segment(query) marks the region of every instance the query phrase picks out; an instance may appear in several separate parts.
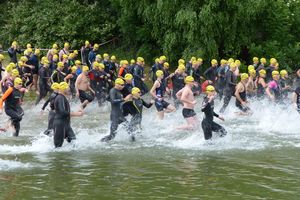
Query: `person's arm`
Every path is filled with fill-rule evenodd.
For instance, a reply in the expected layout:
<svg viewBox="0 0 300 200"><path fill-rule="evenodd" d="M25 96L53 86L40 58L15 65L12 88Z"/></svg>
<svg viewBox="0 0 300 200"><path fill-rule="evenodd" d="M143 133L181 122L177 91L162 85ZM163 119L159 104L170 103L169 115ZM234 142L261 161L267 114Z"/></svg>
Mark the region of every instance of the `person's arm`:
<svg viewBox="0 0 300 200"><path fill-rule="evenodd" d="M13 87L9 87L5 92L1 98L0 101L0 109L1 111L3 107L3 103L7 98L13 91Z"/></svg>
<svg viewBox="0 0 300 200"><path fill-rule="evenodd" d="M143 75L141 69L140 71L140 67L136 66L135 65L133 72L134 70L134 72L133 76L138 78L141 79L143 78Z"/></svg>
<svg viewBox="0 0 300 200"><path fill-rule="evenodd" d="M56 96L53 92L49 97L44 104L42 108L42 110L46 110L45 109L50 102L50 101L54 99L57 95Z"/></svg>
<svg viewBox="0 0 300 200"><path fill-rule="evenodd" d="M122 66L119 71L118 76L119 78L123 78L122 75L124 71L124 68Z"/></svg>
<svg viewBox="0 0 300 200"><path fill-rule="evenodd" d="M150 103L145 102L143 99L142 99L141 98L143 106L147 107L145 108L149 108L154 104L150 102Z"/></svg>
<svg viewBox="0 0 300 200"><path fill-rule="evenodd" d="M68 82L69 79L73 78L73 75L72 74L68 74L64 79L65 82Z"/></svg>
<svg viewBox="0 0 300 200"><path fill-rule="evenodd" d="M80 74L77 78L75 84L76 95L79 96L79 89L78 89L80 82L81 84L82 78L82 74Z"/></svg>
<svg viewBox="0 0 300 200"><path fill-rule="evenodd" d="M236 86L236 83L232 82L233 78L233 74L235 73L229 73L228 77L228 81L229 85L234 86Z"/></svg>
<svg viewBox="0 0 300 200"><path fill-rule="evenodd" d="M66 111L65 108L65 100L63 99L64 100L59 99L57 99L62 97L58 97L56 100L55 103L55 110L56 114L57 114L63 117L70 117L70 112Z"/></svg>
<svg viewBox="0 0 300 200"><path fill-rule="evenodd" d="M109 94L110 98L110 102L113 104L118 104L124 101L122 97L121 98L117 98L116 91L111 89L110 93Z"/></svg>
<svg viewBox="0 0 300 200"><path fill-rule="evenodd" d="M274 94L273 96L270 90L271 88L268 86L266 89L266 93L271 100L275 100Z"/></svg>
<svg viewBox="0 0 300 200"><path fill-rule="evenodd" d="M157 81L156 80L150 91L150 93L154 99L158 99L158 96L157 98L155 91L157 87L158 89L158 86L159 82Z"/></svg>
<svg viewBox="0 0 300 200"><path fill-rule="evenodd" d="M240 91L241 93L243 88L242 85L239 83L236 88L235 92L235 96L238 101L242 104L246 103L241 99L240 95Z"/></svg>

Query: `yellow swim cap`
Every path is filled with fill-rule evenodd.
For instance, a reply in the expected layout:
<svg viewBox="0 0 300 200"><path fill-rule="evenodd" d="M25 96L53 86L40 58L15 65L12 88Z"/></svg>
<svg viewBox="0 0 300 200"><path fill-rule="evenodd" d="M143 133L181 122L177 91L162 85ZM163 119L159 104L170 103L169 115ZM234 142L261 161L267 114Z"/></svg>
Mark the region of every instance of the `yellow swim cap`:
<svg viewBox="0 0 300 200"><path fill-rule="evenodd" d="M279 74L279 72L275 70L275 71L272 72L272 76L280 75Z"/></svg>
<svg viewBox="0 0 300 200"><path fill-rule="evenodd" d="M266 62L266 58L261 58L260 61L261 63L266 64L267 60Z"/></svg>
<svg viewBox="0 0 300 200"><path fill-rule="evenodd" d="M211 92L215 91L215 89L212 85L208 85L206 88L206 92Z"/></svg>
<svg viewBox="0 0 300 200"><path fill-rule="evenodd" d="M195 61L196 59L195 55L194 57L193 55L191 58L191 61Z"/></svg>
<svg viewBox="0 0 300 200"><path fill-rule="evenodd" d="M105 69L105 67L103 63L99 63L99 68L104 69Z"/></svg>
<svg viewBox="0 0 300 200"><path fill-rule="evenodd" d="M80 65L81 63L81 61L80 60L76 60L75 63L76 65Z"/></svg>
<svg viewBox="0 0 300 200"><path fill-rule="evenodd" d="M12 44L12 46L16 46L17 45L17 41L13 41Z"/></svg>
<svg viewBox="0 0 300 200"><path fill-rule="evenodd" d="M233 61L230 65L230 69L235 69L236 67L235 61L234 63Z"/></svg>
<svg viewBox="0 0 300 200"><path fill-rule="evenodd" d="M289 73L285 70L281 70L280 73L281 76L284 76L288 74Z"/></svg>
<svg viewBox="0 0 300 200"><path fill-rule="evenodd" d="M57 59L56 60L59 58L57 54L55 54L54 56L53 54L53 59Z"/></svg>
<svg viewBox="0 0 300 200"><path fill-rule="evenodd" d="M170 63L166 62L162 65L166 68L169 68L169 64Z"/></svg>
<svg viewBox="0 0 300 200"><path fill-rule="evenodd" d="M58 49L58 46L55 42L52 46L53 49Z"/></svg>
<svg viewBox="0 0 300 200"><path fill-rule="evenodd" d="M179 59L178 62L179 66L181 64L185 64L185 60L183 59Z"/></svg>
<svg viewBox="0 0 300 200"><path fill-rule="evenodd" d="M197 62L201 62L202 64L203 60L202 58L198 58L197 61Z"/></svg>
<svg viewBox="0 0 300 200"><path fill-rule="evenodd" d="M262 69L259 71L259 74L264 75L266 74L266 70Z"/></svg>
<svg viewBox="0 0 300 200"><path fill-rule="evenodd" d="M11 72L11 75L15 77L19 76L19 71L17 69L13 69Z"/></svg>
<svg viewBox="0 0 300 200"><path fill-rule="evenodd" d="M137 60L139 62L144 62L144 58L142 57L138 57Z"/></svg>
<svg viewBox="0 0 300 200"><path fill-rule="evenodd" d="M99 67L99 63L95 61L95 63L94 61L92 65L94 68L98 68Z"/></svg>
<svg viewBox="0 0 300 200"><path fill-rule="evenodd" d="M40 49L35 49L35 53L36 55L40 55Z"/></svg>
<svg viewBox="0 0 300 200"><path fill-rule="evenodd" d="M241 65L241 61L239 60L235 60L235 64L236 66L240 66Z"/></svg>
<svg viewBox="0 0 300 200"><path fill-rule="evenodd" d="M73 53L76 55L78 55L78 50L74 50Z"/></svg>
<svg viewBox="0 0 300 200"><path fill-rule="evenodd" d="M94 44L93 48L98 49L99 49L99 45L98 44Z"/></svg>
<svg viewBox="0 0 300 200"><path fill-rule="evenodd" d="M71 45L67 42L65 43L64 44L65 49L66 48L70 46Z"/></svg>
<svg viewBox="0 0 300 200"><path fill-rule="evenodd" d="M64 67L64 63L62 62L58 62L57 67L59 68L63 68Z"/></svg>
<svg viewBox="0 0 300 200"><path fill-rule="evenodd" d="M278 61L274 58L271 58L270 61L271 64L276 64L277 62Z"/></svg>
<svg viewBox="0 0 300 200"><path fill-rule="evenodd" d="M135 87L133 87L131 93L133 95L135 95L141 92L139 88Z"/></svg>
<svg viewBox="0 0 300 200"><path fill-rule="evenodd" d="M18 65L19 67L23 67L24 65L25 64L21 61L18 61Z"/></svg>
<svg viewBox="0 0 300 200"><path fill-rule="evenodd" d="M63 59L67 59L68 57L68 55L67 54L63 54L62 58L63 56Z"/></svg>
<svg viewBox="0 0 300 200"><path fill-rule="evenodd" d="M83 66L82 71L85 72L89 71L89 67L87 66Z"/></svg>
<svg viewBox="0 0 300 200"><path fill-rule="evenodd" d="M112 55L111 58L111 60L116 60L116 56Z"/></svg>
<svg viewBox="0 0 300 200"><path fill-rule="evenodd" d="M51 89L54 90L59 90L60 86L60 84L56 82L55 82L51 85Z"/></svg>
<svg viewBox="0 0 300 200"><path fill-rule="evenodd" d="M76 56L75 55L74 53L70 53L68 58L72 59Z"/></svg>
<svg viewBox="0 0 300 200"><path fill-rule="evenodd" d="M182 63L181 65L179 65L177 69L181 71L185 71L185 67Z"/></svg>
<svg viewBox="0 0 300 200"><path fill-rule="evenodd" d="M221 59L220 63L222 64L220 65L224 65L228 62L224 59Z"/></svg>
<svg viewBox="0 0 300 200"><path fill-rule="evenodd" d="M162 70L157 70L156 73L156 77L160 77L164 75L162 74L164 74Z"/></svg>
<svg viewBox="0 0 300 200"><path fill-rule="evenodd" d="M128 65L130 63L126 60L123 60L123 65Z"/></svg>
<svg viewBox="0 0 300 200"><path fill-rule="evenodd" d="M86 40L85 43L85 45L89 45L90 44L88 40Z"/></svg>
<svg viewBox="0 0 300 200"><path fill-rule="evenodd" d="M215 65L219 63L218 62L216 59L212 59L211 61L211 65Z"/></svg>
<svg viewBox="0 0 300 200"><path fill-rule="evenodd" d="M259 58L257 57L253 57L253 62L258 62L259 60Z"/></svg>
<svg viewBox="0 0 300 200"><path fill-rule="evenodd" d="M248 67L248 71L253 70L255 70L255 67L253 65L249 65Z"/></svg>
<svg viewBox="0 0 300 200"><path fill-rule="evenodd" d="M127 73L124 78L126 80L132 80L133 78L132 74L128 73Z"/></svg>
<svg viewBox="0 0 300 200"><path fill-rule="evenodd" d="M28 58L26 56L22 56L20 59L21 61L26 62L28 61Z"/></svg>
<svg viewBox="0 0 300 200"><path fill-rule="evenodd" d="M53 54L57 54L58 52L58 50L56 49L52 49L51 52Z"/></svg>
<svg viewBox="0 0 300 200"><path fill-rule="evenodd" d="M13 69L12 66L12 64L11 66L10 64L6 66L5 70L7 73L11 73Z"/></svg>
<svg viewBox="0 0 300 200"><path fill-rule="evenodd" d="M98 55L97 53L96 58L101 59L102 57L99 53Z"/></svg>
<svg viewBox="0 0 300 200"><path fill-rule="evenodd" d="M253 69L249 69L251 70L248 70L248 73L251 75L255 75L256 73L257 72Z"/></svg>
<svg viewBox="0 0 300 200"><path fill-rule="evenodd" d="M104 59L105 57L109 57L109 54L105 53L103 55Z"/></svg>
<svg viewBox="0 0 300 200"><path fill-rule="evenodd" d="M115 80L115 84L118 85L124 85L124 80L120 78L118 78Z"/></svg>
<svg viewBox="0 0 300 200"><path fill-rule="evenodd" d="M191 76L187 76L185 79L185 83L193 83L194 82L194 78Z"/></svg>
<svg viewBox="0 0 300 200"><path fill-rule="evenodd" d="M59 85L59 89L60 91L64 91L68 89L69 87L68 83L64 82L61 82Z"/></svg>
<svg viewBox="0 0 300 200"><path fill-rule="evenodd" d="M131 59L130 62L131 64L135 64L135 60L133 59Z"/></svg>
<svg viewBox="0 0 300 200"><path fill-rule="evenodd" d="M76 66L72 66L71 68L71 72L74 72L72 73L76 72L77 68Z"/></svg>
<svg viewBox="0 0 300 200"><path fill-rule="evenodd" d="M15 77L14 84L15 85L22 85L23 82L22 79L17 77L16 79Z"/></svg>
<svg viewBox="0 0 300 200"><path fill-rule="evenodd" d="M12 62L8 64L13 68L11 69L14 69L16 68L16 64Z"/></svg>
<svg viewBox="0 0 300 200"><path fill-rule="evenodd" d="M229 58L228 61L229 65L230 64L234 62L234 59L233 58Z"/></svg>
<svg viewBox="0 0 300 200"><path fill-rule="evenodd" d="M241 80L245 80L249 77L247 73L242 73L241 76Z"/></svg>

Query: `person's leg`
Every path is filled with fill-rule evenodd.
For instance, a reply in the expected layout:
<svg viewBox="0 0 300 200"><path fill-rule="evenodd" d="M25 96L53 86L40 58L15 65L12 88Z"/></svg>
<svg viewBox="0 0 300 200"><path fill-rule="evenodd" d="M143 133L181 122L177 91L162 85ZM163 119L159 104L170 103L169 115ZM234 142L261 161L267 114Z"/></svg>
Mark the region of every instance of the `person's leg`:
<svg viewBox="0 0 300 200"><path fill-rule="evenodd" d="M220 137L224 137L227 133L227 130L226 132L225 128L218 124L214 122L212 122L211 128L213 132L215 132L219 133Z"/></svg>
<svg viewBox="0 0 300 200"><path fill-rule="evenodd" d="M211 125L208 121L208 120L205 119L203 120L201 126L202 124L203 133L204 131L204 136L205 140L207 140L211 139L212 135L212 132Z"/></svg>

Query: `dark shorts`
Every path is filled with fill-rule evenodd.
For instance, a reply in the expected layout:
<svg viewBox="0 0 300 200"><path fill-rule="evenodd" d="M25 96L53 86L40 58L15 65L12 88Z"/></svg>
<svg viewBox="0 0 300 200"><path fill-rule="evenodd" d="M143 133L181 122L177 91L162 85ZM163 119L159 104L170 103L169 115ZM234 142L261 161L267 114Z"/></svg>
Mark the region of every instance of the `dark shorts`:
<svg viewBox="0 0 300 200"><path fill-rule="evenodd" d="M183 108L182 113L183 117L186 118L194 117L196 114L194 110L193 109Z"/></svg>
<svg viewBox="0 0 300 200"><path fill-rule="evenodd" d="M246 112L250 111L250 108L247 106L243 106L238 102L236 102L236 107L238 107L242 112Z"/></svg>
<svg viewBox="0 0 300 200"><path fill-rule="evenodd" d="M80 90L79 91L79 97L82 104L85 100L89 100L87 101L92 102L94 98L95 97L91 95L84 91Z"/></svg>
<svg viewBox="0 0 300 200"><path fill-rule="evenodd" d="M168 107L169 105L169 103L163 100L159 101L160 100L155 100L155 106L158 112L162 111Z"/></svg>

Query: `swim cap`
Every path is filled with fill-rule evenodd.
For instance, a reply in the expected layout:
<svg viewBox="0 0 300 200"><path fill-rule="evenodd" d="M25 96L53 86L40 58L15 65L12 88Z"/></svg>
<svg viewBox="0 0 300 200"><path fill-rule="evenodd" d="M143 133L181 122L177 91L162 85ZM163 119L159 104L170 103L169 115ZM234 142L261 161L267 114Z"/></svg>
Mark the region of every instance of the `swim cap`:
<svg viewBox="0 0 300 200"><path fill-rule="evenodd" d="M15 77L14 84L15 85L22 85L23 82L22 79L17 77L16 79Z"/></svg>
<svg viewBox="0 0 300 200"><path fill-rule="evenodd" d="M271 58L270 61L271 64L276 64L277 62L278 61L274 58Z"/></svg>
<svg viewBox="0 0 300 200"><path fill-rule="evenodd" d="M33 54L39 55L40 53L40 49L35 49L35 53Z"/></svg>
<svg viewBox="0 0 300 200"><path fill-rule="evenodd" d="M19 76L19 71L17 69L13 69L11 72L11 75L15 77Z"/></svg>
<svg viewBox="0 0 300 200"><path fill-rule="evenodd" d="M65 49L66 48L70 46L71 45L67 42L65 43L64 44Z"/></svg>
<svg viewBox="0 0 300 200"><path fill-rule="evenodd" d="M253 65L249 65L248 67L248 71L252 70L256 70L255 69Z"/></svg>
<svg viewBox="0 0 300 200"><path fill-rule="evenodd" d="M191 76L187 76L185 79L185 83L190 83L194 82L194 78Z"/></svg>
<svg viewBox="0 0 300 200"><path fill-rule="evenodd" d="M90 44L88 40L86 40L85 43L85 45L89 45Z"/></svg>
<svg viewBox="0 0 300 200"><path fill-rule="evenodd" d="M94 44L93 48L95 49L99 49L99 45L98 44Z"/></svg>
<svg viewBox="0 0 300 200"><path fill-rule="evenodd" d="M26 62L28 61L28 58L26 56L22 56L20 59L21 61Z"/></svg>
<svg viewBox="0 0 300 200"><path fill-rule="evenodd" d="M68 57L68 55L67 54L63 54L62 58L63 56L63 59L67 59Z"/></svg>
<svg viewBox="0 0 300 200"><path fill-rule="evenodd" d="M97 53L96 58L101 59L102 57L99 53L98 55Z"/></svg>
<svg viewBox="0 0 300 200"><path fill-rule="evenodd" d="M115 84L120 85L124 85L124 80L120 78L118 78L115 80Z"/></svg>
<svg viewBox="0 0 300 200"><path fill-rule="evenodd" d="M211 62L212 65L214 65L218 64L218 61L216 59L212 59Z"/></svg>
<svg viewBox="0 0 300 200"><path fill-rule="evenodd" d="M212 85L208 85L206 88L206 92L210 92L215 91L215 89Z"/></svg>
<svg viewBox="0 0 300 200"><path fill-rule="evenodd" d="M166 56L162 55L164 56L160 56L159 60L162 61L166 61L167 60Z"/></svg>
<svg viewBox="0 0 300 200"><path fill-rule="evenodd" d="M18 65L19 67L23 67L24 65L25 64L21 61L18 61Z"/></svg>
<svg viewBox="0 0 300 200"><path fill-rule="evenodd" d="M241 76L241 80L245 80L249 77L247 73L242 73Z"/></svg>
<svg viewBox="0 0 300 200"><path fill-rule="evenodd" d="M55 42L52 46L53 49L58 49L58 46Z"/></svg>
<svg viewBox="0 0 300 200"><path fill-rule="evenodd" d="M12 72L12 68L13 70L12 65L11 66L10 64L6 66L5 71L8 73Z"/></svg>
<svg viewBox="0 0 300 200"><path fill-rule="evenodd" d="M229 65L230 64L234 62L234 59L233 58L229 58L228 61Z"/></svg>
<svg viewBox="0 0 300 200"><path fill-rule="evenodd" d="M197 61L197 62L201 62L202 64L203 60L202 58L198 58Z"/></svg>
<svg viewBox="0 0 300 200"><path fill-rule="evenodd" d="M179 65L177 69L183 71L185 71L185 67L182 63L181 65Z"/></svg>
<svg viewBox="0 0 300 200"><path fill-rule="evenodd" d="M284 76L288 74L289 73L285 70L281 70L280 73L281 76Z"/></svg>
<svg viewBox="0 0 300 200"><path fill-rule="evenodd" d="M75 54L74 53L70 53L68 57L69 59L73 59L75 56Z"/></svg>
<svg viewBox="0 0 300 200"><path fill-rule="evenodd" d="M112 55L111 58L111 60L116 60L116 56L114 55Z"/></svg>
<svg viewBox="0 0 300 200"><path fill-rule="evenodd" d="M58 62L57 67L59 68L63 68L64 66L63 62Z"/></svg>
<svg viewBox="0 0 300 200"><path fill-rule="evenodd" d="M56 49L52 49L51 52L53 54L57 54L58 52L58 50Z"/></svg>
<svg viewBox="0 0 300 200"><path fill-rule="evenodd" d="M132 80L133 78L132 74L128 73L127 73L124 78L126 80Z"/></svg>
<svg viewBox="0 0 300 200"><path fill-rule="evenodd" d="M222 64L220 65L224 65L228 62L224 59L221 59L220 63Z"/></svg>
<svg viewBox="0 0 300 200"><path fill-rule="evenodd" d="M53 59L57 60L58 59L58 55L56 53L54 56L53 54Z"/></svg>
<svg viewBox="0 0 300 200"><path fill-rule="evenodd" d="M73 53L76 55L78 55L78 50L74 50Z"/></svg>
<svg viewBox="0 0 300 200"><path fill-rule="evenodd" d="M75 63L76 65L80 65L81 63L81 61L80 60L76 60Z"/></svg>
<svg viewBox="0 0 300 200"><path fill-rule="evenodd" d="M12 67L12 69L16 68L16 64L12 62L8 64Z"/></svg>
<svg viewBox="0 0 300 200"><path fill-rule="evenodd" d="M103 58L109 57L109 54L105 53L103 54Z"/></svg>
<svg viewBox="0 0 300 200"><path fill-rule="evenodd" d="M144 62L144 58L142 57L138 57L137 60L139 62Z"/></svg>
<svg viewBox="0 0 300 200"><path fill-rule="evenodd" d="M105 67L103 63L99 63L98 67L99 65L99 68L104 69Z"/></svg>
<svg viewBox="0 0 300 200"><path fill-rule="evenodd" d="M198 63L195 59L193 62L192 60L192 65L196 65Z"/></svg>
<svg viewBox="0 0 300 200"><path fill-rule="evenodd" d="M257 72L253 69L249 69L251 70L248 70L248 73L251 75L255 75L256 73Z"/></svg>
<svg viewBox="0 0 300 200"><path fill-rule="evenodd" d="M266 70L262 69L259 71L259 74L264 75L266 74Z"/></svg>
<svg viewBox="0 0 300 200"><path fill-rule="evenodd" d="M241 65L241 61L239 60L235 60L235 64L236 66L240 66Z"/></svg>
<svg viewBox="0 0 300 200"><path fill-rule="evenodd" d="M266 62L267 62L265 58L261 58L260 61L261 63L266 64Z"/></svg>
<svg viewBox="0 0 300 200"><path fill-rule="evenodd" d="M277 71L273 71L272 73L272 77L280 74L279 73L278 71Z"/></svg>
<svg viewBox="0 0 300 200"><path fill-rule="evenodd" d="M191 58L191 61L195 61L196 59L195 55L194 57L193 55Z"/></svg>
<svg viewBox="0 0 300 200"><path fill-rule="evenodd" d="M133 95L135 95L141 92L139 88L135 87L133 87L131 93Z"/></svg>
<svg viewBox="0 0 300 200"><path fill-rule="evenodd" d="M51 85L51 89L54 90L59 90L60 86L60 84L56 82L55 82Z"/></svg>
<svg viewBox="0 0 300 200"><path fill-rule="evenodd" d="M162 65L166 68L169 68L169 64L170 63L166 62Z"/></svg>
<svg viewBox="0 0 300 200"><path fill-rule="evenodd" d="M71 68L71 72L74 72L72 73L76 72L77 68L76 66L72 66Z"/></svg>
<svg viewBox="0 0 300 200"><path fill-rule="evenodd" d="M156 72L156 76L159 77L160 77L164 74L162 70L157 70Z"/></svg>
<svg viewBox="0 0 300 200"><path fill-rule="evenodd" d="M68 89L69 87L68 83L64 82L61 82L59 85L59 89L60 91L64 91Z"/></svg>
<svg viewBox="0 0 300 200"><path fill-rule="evenodd" d="M135 64L135 60L133 59L131 59L130 62L131 64Z"/></svg>
<svg viewBox="0 0 300 200"><path fill-rule="evenodd" d="M82 71L85 72L89 71L89 67L87 66L83 66Z"/></svg>
<svg viewBox="0 0 300 200"><path fill-rule="evenodd" d="M94 68L98 68L99 67L99 63L95 61L95 63L94 61L92 65Z"/></svg>
<svg viewBox="0 0 300 200"><path fill-rule="evenodd" d="M12 46L16 46L17 45L17 41L13 41L12 44Z"/></svg>
<svg viewBox="0 0 300 200"><path fill-rule="evenodd" d="M230 69L232 69L236 68L236 66L235 62L231 62L233 63L230 63Z"/></svg>
<svg viewBox="0 0 300 200"><path fill-rule="evenodd" d="M185 60L183 59L179 59L178 62L179 66L181 64L185 64Z"/></svg>
<svg viewBox="0 0 300 200"><path fill-rule="evenodd" d="M257 57L253 57L253 62L258 62L259 60L259 58Z"/></svg>

